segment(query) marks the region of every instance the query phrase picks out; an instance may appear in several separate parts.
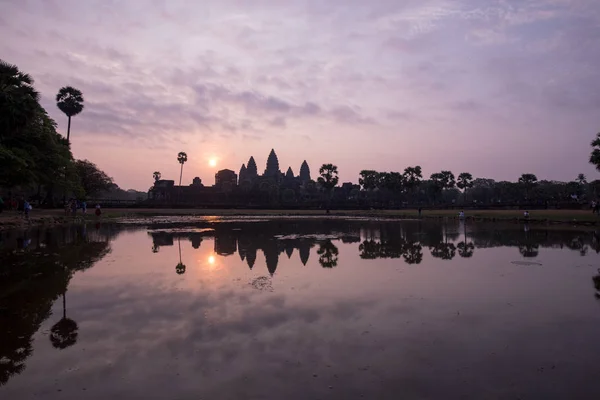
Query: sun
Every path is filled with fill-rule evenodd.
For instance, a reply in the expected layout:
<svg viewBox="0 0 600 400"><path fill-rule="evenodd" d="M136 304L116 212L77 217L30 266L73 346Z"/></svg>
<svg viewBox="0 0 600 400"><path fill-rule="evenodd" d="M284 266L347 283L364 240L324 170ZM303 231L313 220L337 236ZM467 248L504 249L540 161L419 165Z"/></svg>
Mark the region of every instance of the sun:
<svg viewBox="0 0 600 400"><path fill-rule="evenodd" d="M215 167L217 164L217 160L213 158L209 160L209 164L211 167Z"/></svg>
<svg viewBox="0 0 600 400"><path fill-rule="evenodd" d="M215 263L215 257L212 255L208 257L208 263L212 265Z"/></svg>

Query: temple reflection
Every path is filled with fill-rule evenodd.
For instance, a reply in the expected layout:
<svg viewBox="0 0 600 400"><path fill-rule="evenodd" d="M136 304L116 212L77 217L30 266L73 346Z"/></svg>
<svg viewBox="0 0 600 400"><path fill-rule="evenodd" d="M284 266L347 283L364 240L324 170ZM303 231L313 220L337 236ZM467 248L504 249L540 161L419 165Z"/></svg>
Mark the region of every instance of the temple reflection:
<svg viewBox="0 0 600 400"><path fill-rule="evenodd" d="M481 224L473 223L443 224L408 221L400 223L392 221L331 220L299 220L291 222L275 221L212 223L191 227L148 231L149 241L143 243L146 252L159 253L163 247L171 247L172 254L177 256L169 266L169 270L180 275L177 279L185 279L186 270L185 259L202 246L202 241L213 241L214 251L208 258L208 264L216 264L216 257L228 257L237 254L250 270L263 269L275 278L281 272L280 262L290 260L300 266L317 266L338 271L344 271L343 255L351 253L363 260L395 259L409 265L420 265L427 257L446 262L459 257L459 261L477 257L484 248L509 247L516 257L536 258L546 249L566 249L582 256L600 253L600 231L515 224ZM48 339L53 347L60 350L77 346L77 341L84 333L69 311L73 305L67 290L72 277L79 271L87 270L110 252L110 242L123 232L137 231L141 228L99 224L62 226L49 229L31 229L24 231L8 231L0 233L0 327L0 386L26 369L26 361L33 351L33 337L44 321L51 317L52 305L59 300L63 311L49 321ZM600 272L591 278L595 295L600 299ZM258 257L260 251L264 256L264 263Z"/></svg>

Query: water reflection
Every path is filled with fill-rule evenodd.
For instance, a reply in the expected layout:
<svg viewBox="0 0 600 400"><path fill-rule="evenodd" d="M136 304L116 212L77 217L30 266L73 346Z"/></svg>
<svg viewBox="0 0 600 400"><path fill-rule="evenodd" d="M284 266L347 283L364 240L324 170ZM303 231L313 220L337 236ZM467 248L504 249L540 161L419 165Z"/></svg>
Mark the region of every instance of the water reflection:
<svg viewBox="0 0 600 400"><path fill-rule="evenodd" d="M168 259L162 267L178 284L198 275L196 268L186 266L194 255L208 265L243 262L241 269L252 276L254 284L266 292L277 292L281 274L294 262L302 272L321 271L320 280L334 276L343 277L351 267L346 260L356 259L354 272L373 260L393 260L413 266L409 270L418 272L430 265L454 265L446 262L455 259L466 265L484 253L484 249L505 247L514 257L543 258L544 249L563 249L579 258L600 253L599 232L507 225L472 224L464 223L447 225L416 222L324 221L302 221L286 222L272 221L251 223L221 223L166 229L126 229L119 226L77 226L2 233L0 262L0 385L4 385L13 377L23 373L34 350L33 336L47 319L48 338L43 342L62 352L51 350L58 354L68 353L73 346L78 352L87 333L85 321L78 315L73 317L72 277L79 272L90 268L110 252L110 243L122 232L129 230L142 237L142 246L130 249L133 259ZM230 334L254 339L260 329L301 322L308 325L292 325L307 332L307 338L320 336L311 331L314 323L340 325L376 308L376 300L358 298L348 301L323 305L285 306L284 296L270 298L258 307L239 308L223 306L229 302L248 304L250 295L227 290L195 294L165 292L160 296L133 290L125 308L135 310L136 302L151 302L154 314L136 318L125 313L122 329L133 335L137 333L136 324L156 319L159 327L148 342L159 342L156 337L173 335L168 343L169 350L179 348L176 338L180 337L182 351L186 351L187 340L202 349L206 364L212 357L229 366L235 358L235 341ZM192 317L192 331L184 335L178 330L185 321L181 315L163 311L184 300L190 302L181 310L202 310ZM592 301L591 277L596 297L600 300L600 270L597 275L588 274L582 280L587 298ZM286 355L277 361L286 362L287 352L297 343L262 343L260 349L279 346ZM228 337L218 355L211 353L211 339ZM385 320L407 305L395 304L381 312ZM54 302L62 302L62 315L51 318L51 309ZM111 291L106 289L107 302L113 307L117 297L110 299ZM369 344L364 357L374 354L375 344ZM354 344L359 352L364 344L359 337ZM362 333L374 328L351 326ZM243 320L227 319L241 313ZM247 349L249 354L261 355L260 351ZM169 332L164 326L178 327ZM222 310L207 317L213 309ZM145 255L134 254L142 248ZM474 318L473 327L481 322ZM323 355L315 352L314 359Z"/></svg>
<svg viewBox="0 0 600 400"><path fill-rule="evenodd" d="M37 229L20 232L11 232L3 233L2 241L3 247L0 253L0 334L0 386L6 384L11 377L24 371L26 359L32 354L32 338L43 322L51 316L52 303L61 295L63 300L63 317L51 328L50 339L53 346L59 350L76 344L78 332L77 323L67 317L66 296L68 284L75 273L89 268L110 252L109 241L116 236L115 230L109 227L103 231L100 227L89 233L85 226L71 226L51 230Z"/></svg>

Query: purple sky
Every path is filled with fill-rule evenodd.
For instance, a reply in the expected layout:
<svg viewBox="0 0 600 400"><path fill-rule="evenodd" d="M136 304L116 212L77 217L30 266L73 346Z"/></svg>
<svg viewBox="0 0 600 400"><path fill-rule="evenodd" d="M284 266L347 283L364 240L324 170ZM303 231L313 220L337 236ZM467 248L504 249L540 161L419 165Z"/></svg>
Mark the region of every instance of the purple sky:
<svg viewBox="0 0 600 400"><path fill-rule="evenodd" d="M339 166L341 181L357 181L360 169L401 171L408 165L420 164L427 176L442 169L471 172L475 177L514 180L523 172L533 172L541 179L571 180L581 171L591 179L600 178L588 161L591 141L600 127L600 0L208 0L132 1L102 0L0 0L0 57L34 76L44 105L64 133L67 119L55 106L53 97L61 86L72 85L84 91L86 109L73 120L71 136L74 157L94 161L122 187L145 190L152 185L152 172L159 169L165 178L178 179L177 152L186 150L189 160L184 169L184 183L199 175L205 184L212 184L217 168L238 169L253 154L261 172L271 147L276 149L282 171L291 165L297 175L302 160L307 159L315 178L319 165L329 161ZM216 169L207 165L210 158L219 159Z"/></svg>

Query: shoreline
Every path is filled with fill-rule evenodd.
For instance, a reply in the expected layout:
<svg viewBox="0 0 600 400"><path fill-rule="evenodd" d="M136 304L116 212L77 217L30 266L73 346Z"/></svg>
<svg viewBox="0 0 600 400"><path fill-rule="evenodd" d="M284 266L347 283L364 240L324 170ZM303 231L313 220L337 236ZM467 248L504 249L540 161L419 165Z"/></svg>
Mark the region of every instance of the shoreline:
<svg viewBox="0 0 600 400"><path fill-rule="evenodd" d="M97 218L94 214L71 216L65 216L63 209L43 210L32 210L29 221L14 211L3 211L0 215L0 230L17 229L32 227L66 225L79 222L114 222L118 223L118 219L129 218L178 217L263 217L270 218L286 217L335 218L353 217L379 219L384 218L390 220L412 220L419 219L417 210L346 210L332 211L328 214L321 210L255 210L233 209L222 210L214 209L104 209L101 217ZM523 219L521 210L472 210L466 213L465 221L484 222L501 222L528 223L540 225L557 225L564 224L587 227L600 225L600 216L594 215L591 211L573 210L543 210L531 212L528 220ZM455 210L425 210L420 219L425 220L460 220Z"/></svg>

